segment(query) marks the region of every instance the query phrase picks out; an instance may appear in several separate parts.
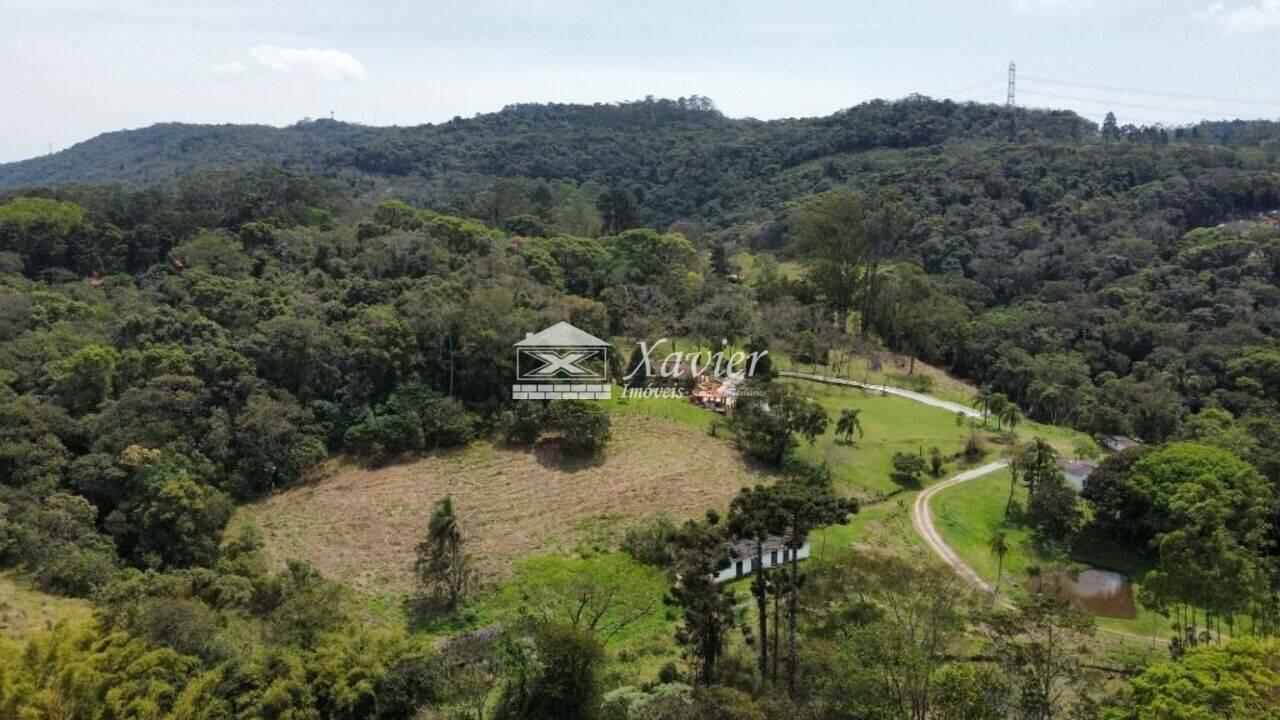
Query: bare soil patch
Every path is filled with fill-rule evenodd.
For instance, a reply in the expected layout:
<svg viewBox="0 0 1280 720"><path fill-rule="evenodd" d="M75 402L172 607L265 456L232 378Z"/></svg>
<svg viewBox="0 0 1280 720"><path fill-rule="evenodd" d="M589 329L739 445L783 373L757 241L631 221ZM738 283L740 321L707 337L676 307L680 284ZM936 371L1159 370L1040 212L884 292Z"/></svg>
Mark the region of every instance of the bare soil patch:
<svg viewBox="0 0 1280 720"><path fill-rule="evenodd" d="M289 557L311 561L325 574L369 593L399 593L411 590L414 547L424 534L433 503L447 494L452 495L471 552L482 575L491 579L503 576L517 558L532 554L572 550L583 542L611 541L640 519L664 511L678 518L699 516L709 509L726 510L729 499L743 486L767 480L767 476L748 467L728 443L691 428L660 420L614 413L613 440L599 461L561 463L552 452L505 448L483 441L463 450L435 454L407 463L376 469L340 463L320 480L276 494L240 509L236 522L253 521L265 532L268 554L277 565Z"/></svg>

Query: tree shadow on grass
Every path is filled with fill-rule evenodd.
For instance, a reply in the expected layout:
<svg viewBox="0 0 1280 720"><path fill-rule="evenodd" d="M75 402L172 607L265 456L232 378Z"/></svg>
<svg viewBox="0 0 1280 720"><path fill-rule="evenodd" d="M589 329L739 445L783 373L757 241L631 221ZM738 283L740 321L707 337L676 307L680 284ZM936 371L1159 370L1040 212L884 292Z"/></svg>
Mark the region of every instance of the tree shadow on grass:
<svg viewBox="0 0 1280 720"><path fill-rule="evenodd" d="M457 607L449 608L442 601L432 598L428 598L415 594L410 594L402 599L400 603L403 616L406 620L407 629L413 633L423 633L432 635L453 634L470 630L475 627L479 619L477 613L464 601Z"/></svg>
<svg viewBox="0 0 1280 720"><path fill-rule="evenodd" d="M891 472L889 477L902 491L919 490L923 488L921 477L907 473L899 472Z"/></svg>
<svg viewBox="0 0 1280 720"><path fill-rule="evenodd" d="M605 453L599 450L593 453L581 452L576 452L564 446L562 439L553 437L541 440L534 446L533 452L538 463L548 469L566 473L573 473L600 467L605 463Z"/></svg>

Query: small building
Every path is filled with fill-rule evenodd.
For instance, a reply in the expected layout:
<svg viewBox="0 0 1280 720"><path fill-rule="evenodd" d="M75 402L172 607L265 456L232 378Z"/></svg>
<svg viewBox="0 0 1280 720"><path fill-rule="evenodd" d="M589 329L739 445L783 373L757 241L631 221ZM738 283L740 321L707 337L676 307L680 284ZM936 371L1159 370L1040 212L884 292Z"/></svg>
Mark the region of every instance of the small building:
<svg viewBox="0 0 1280 720"><path fill-rule="evenodd" d="M1102 445L1108 450L1114 452L1119 452L1129 448L1142 445L1141 441L1128 436L1120 435L1105 435L1102 439Z"/></svg>
<svg viewBox="0 0 1280 720"><path fill-rule="evenodd" d="M731 581L750 575L755 569L755 555L756 549L754 540L743 540L726 544L729 560L728 564L713 575L713 582L720 583ZM787 547L783 537L771 536L763 542L762 567L766 569L791 562L793 551L797 560L803 560L809 558L811 545L807 540L798 548L794 549Z"/></svg>
<svg viewBox="0 0 1280 720"><path fill-rule="evenodd" d="M1057 457L1056 461L1058 465L1062 470L1066 479L1074 488L1078 492L1082 490L1084 482L1096 467L1095 464L1083 460L1061 457Z"/></svg>
<svg viewBox="0 0 1280 720"><path fill-rule="evenodd" d="M735 380L728 378L722 380L703 376L694 391L689 394L690 401L696 405L722 413L732 410L737 398L737 384Z"/></svg>

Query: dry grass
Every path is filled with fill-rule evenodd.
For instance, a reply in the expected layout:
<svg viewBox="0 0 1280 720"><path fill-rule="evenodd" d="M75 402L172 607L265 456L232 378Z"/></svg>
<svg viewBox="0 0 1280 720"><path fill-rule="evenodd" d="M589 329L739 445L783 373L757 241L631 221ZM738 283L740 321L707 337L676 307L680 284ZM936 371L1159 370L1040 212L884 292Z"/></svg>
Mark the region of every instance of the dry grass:
<svg viewBox="0 0 1280 720"><path fill-rule="evenodd" d="M564 464L553 452L510 449L482 442L460 451L432 455L412 462L378 469L339 464L321 479L241 508L236 522L253 521L265 532L269 556L278 564L288 557L309 560L326 574L366 592L384 594L409 591L415 544L424 532L433 504L447 494L452 495L472 554L482 574L490 578L505 575L514 560L530 554L571 550L584 542L612 539L640 518L662 511L677 517L693 517L713 508L723 511L735 491L764 477L746 466L728 444L686 426L645 417L614 414L613 441L600 461Z"/></svg>
<svg viewBox="0 0 1280 720"><path fill-rule="evenodd" d="M21 642L26 640L31 634L50 629L59 622L79 623L88 620L91 614L91 606L87 601L50 595L33 589L26 581L7 575L0 575L0 638Z"/></svg>

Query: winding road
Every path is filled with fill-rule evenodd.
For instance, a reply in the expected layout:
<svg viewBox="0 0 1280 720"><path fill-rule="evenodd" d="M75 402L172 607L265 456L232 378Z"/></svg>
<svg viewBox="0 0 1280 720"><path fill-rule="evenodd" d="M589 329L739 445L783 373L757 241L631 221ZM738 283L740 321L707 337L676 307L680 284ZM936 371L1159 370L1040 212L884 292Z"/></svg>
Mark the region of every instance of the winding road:
<svg viewBox="0 0 1280 720"><path fill-rule="evenodd" d="M1002 459L960 473L948 479L925 488L917 495L911 510L912 523L917 533L931 549L936 554L966 580L984 593L991 593L993 589L977 572L954 552L936 529L928 506L933 495L947 488L1000 470L1008 466L1008 461ZM827 376L789 371L779 371L779 376L852 387L898 396L955 413L962 413L969 418L981 418L981 413L976 409L921 393L891 386L870 384L858 381Z"/></svg>
<svg viewBox="0 0 1280 720"><path fill-rule="evenodd" d="M997 471L1008 466L1008 460L999 460L983 466L962 472L946 480L927 487L917 495L911 510L912 523L917 533L932 550L961 576L984 593L991 593L994 588L954 552L937 531L929 507L929 503L933 495L947 488Z"/></svg>
<svg viewBox="0 0 1280 720"><path fill-rule="evenodd" d="M913 527L925 544L960 576L984 594L992 594L993 586L984 579L948 545L936 528L928 504L935 494L948 488L998 471L1008 466L1008 460L1002 459L960 473L924 489L916 496L911 509ZM781 371L780 376L861 388L865 390L895 395L953 412L960 412L971 418L981 418L981 413L975 409L924 394L890 386L876 385L827 376ZM1099 628L1099 631L1113 636L1160 645L1168 644L1164 639L1111 628ZM1007 597L999 596L997 602L1009 604Z"/></svg>

